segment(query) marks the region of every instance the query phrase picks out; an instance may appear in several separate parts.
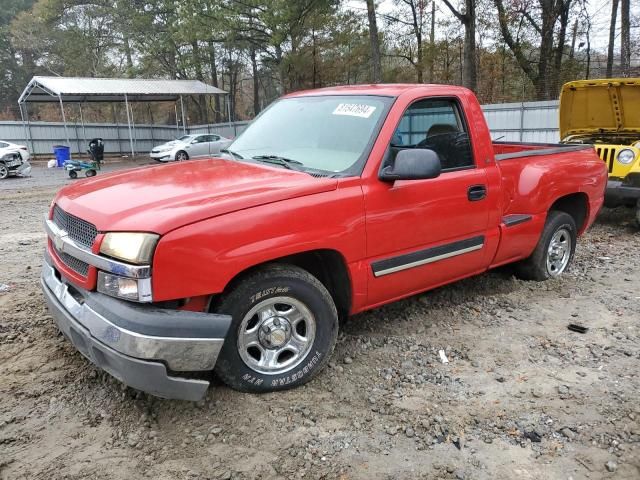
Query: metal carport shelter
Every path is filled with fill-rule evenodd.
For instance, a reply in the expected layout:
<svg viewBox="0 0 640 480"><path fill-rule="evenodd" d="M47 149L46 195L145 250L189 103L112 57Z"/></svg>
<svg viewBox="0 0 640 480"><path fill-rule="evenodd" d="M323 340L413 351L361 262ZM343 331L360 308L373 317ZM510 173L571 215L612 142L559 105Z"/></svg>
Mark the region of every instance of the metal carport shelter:
<svg viewBox="0 0 640 480"><path fill-rule="evenodd" d="M25 88L18 101L26 138L31 142L30 126L28 112L26 106L26 102L43 103L59 103L67 141L71 145L68 132L64 106L64 102L70 102L77 103L80 107L80 117L84 128L81 104L87 102L124 102L126 107L131 153L135 155L132 127L133 119L129 107L129 102L141 102L180 101L183 132L186 128L184 110L183 95L226 95L225 91L196 80L129 79L77 77L66 77L34 76Z"/></svg>

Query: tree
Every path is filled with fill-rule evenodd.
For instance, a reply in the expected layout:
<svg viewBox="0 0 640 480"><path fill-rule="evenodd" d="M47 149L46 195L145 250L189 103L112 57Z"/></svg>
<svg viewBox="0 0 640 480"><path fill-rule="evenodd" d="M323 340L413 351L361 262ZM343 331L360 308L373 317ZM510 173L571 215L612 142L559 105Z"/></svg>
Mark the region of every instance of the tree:
<svg viewBox="0 0 640 480"><path fill-rule="evenodd" d="M561 74L562 58L565 47L566 31L569 20L569 13L573 0L538 0L537 9L533 8L533 3L517 3L518 9L507 11L503 0L493 0L498 12L498 19L501 33L505 42L512 52L522 70L534 85L536 92L536 97L540 100L552 99L557 97ZM531 44L516 36L512 31L512 23L515 23L518 36L524 20L532 27L538 40L535 48L531 48ZM559 31L558 40L554 45L554 34L557 27ZM537 55L537 61L533 62L529 59L533 55Z"/></svg>
<svg viewBox="0 0 640 480"><path fill-rule="evenodd" d="M417 83L423 83L424 77L425 55L424 31L428 18L426 4L426 0L395 0L398 9L390 14L386 14L385 16L391 26L405 30L405 31L395 33L398 38L396 52L394 56L405 59L414 67Z"/></svg>
<svg viewBox="0 0 640 480"><path fill-rule="evenodd" d="M382 71L381 62L380 47L377 24L374 0L366 0L367 8L371 56L371 81L374 83L378 83L382 81Z"/></svg>
<svg viewBox="0 0 640 480"><path fill-rule="evenodd" d="M465 11L461 12L452 5L449 0L443 0L446 5L449 9L462 24L465 30L464 43L463 81L463 85L472 90L477 90L476 44L475 33L476 35L476 0L465 0Z"/></svg>
<svg viewBox="0 0 640 480"><path fill-rule="evenodd" d="M610 19L609 39L607 59L606 77L611 79L613 72L614 53L615 45L615 34L617 15L619 0L612 0L611 21Z"/></svg>

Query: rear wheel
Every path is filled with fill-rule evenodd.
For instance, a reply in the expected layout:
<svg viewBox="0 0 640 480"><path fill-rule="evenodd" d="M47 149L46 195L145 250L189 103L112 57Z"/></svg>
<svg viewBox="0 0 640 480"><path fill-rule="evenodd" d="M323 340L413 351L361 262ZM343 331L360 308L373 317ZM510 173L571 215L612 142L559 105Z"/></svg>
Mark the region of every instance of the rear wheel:
<svg viewBox="0 0 640 480"><path fill-rule="evenodd" d="M185 151L181 150L176 153L175 158L176 161L181 161L188 160L189 158L188 154Z"/></svg>
<svg viewBox="0 0 640 480"><path fill-rule="evenodd" d="M219 312L232 315L233 319L215 368L216 373L229 387L246 392L267 392L287 389L304 384L314 377L326 364L336 343L338 328L338 317L335 305L328 291L320 281L303 269L289 265L274 264L262 268L245 278L223 297L215 309Z"/></svg>
<svg viewBox="0 0 640 480"><path fill-rule="evenodd" d="M519 277L524 279L540 281L559 276L566 271L574 256L577 237L577 229L574 219L569 214L559 211L551 211L548 215L541 237L532 255L516 265L516 272Z"/></svg>
<svg viewBox="0 0 640 480"><path fill-rule="evenodd" d="M97 172L93 169L90 169L86 171L85 174L86 177L91 177L95 176Z"/></svg>

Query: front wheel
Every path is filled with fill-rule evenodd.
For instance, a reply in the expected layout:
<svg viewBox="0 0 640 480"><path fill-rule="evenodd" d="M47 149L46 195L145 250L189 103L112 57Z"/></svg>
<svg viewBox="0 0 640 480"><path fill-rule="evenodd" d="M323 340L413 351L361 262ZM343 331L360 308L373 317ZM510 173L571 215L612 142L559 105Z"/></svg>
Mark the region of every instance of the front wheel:
<svg viewBox="0 0 640 480"><path fill-rule="evenodd" d="M181 161L188 160L189 158L188 154L185 151L181 150L176 153L175 158L176 161Z"/></svg>
<svg viewBox="0 0 640 480"><path fill-rule="evenodd" d="M559 211L551 211L548 215L540 240L531 256L517 264L516 272L519 277L528 280L542 281L559 276L564 273L572 261L575 251L577 236L577 230L575 220L567 213Z"/></svg>
<svg viewBox="0 0 640 480"><path fill-rule="evenodd" d="M223 297L214 310L231 315L233 319L215 368L217 374L229 387L246 392L267 392L287 389L301 385L309 381L326 365L335 345L338 331L338 315L333 299L322 283L307 271L292 265L273 264L262 268L245 278Z"/></svg>
<svg viewBox="0 0 640 480"><path fill-rule="evenodd" d="M6 165L2 163L0 163L0 180L6 179L8 177L9 173L9 171Z"/></svg>
<svg viewBox="0 0 640 480"><path fill-rule="evenodd" d="M72 179L76 179L78 175L76 170L70 170L69 173L69 177Z"/></svg>

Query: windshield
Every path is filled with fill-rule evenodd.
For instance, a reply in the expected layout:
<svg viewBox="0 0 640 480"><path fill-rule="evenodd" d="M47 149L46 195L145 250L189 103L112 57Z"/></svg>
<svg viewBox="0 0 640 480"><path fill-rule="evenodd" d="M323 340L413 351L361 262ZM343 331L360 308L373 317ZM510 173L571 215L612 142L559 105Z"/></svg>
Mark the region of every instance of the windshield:
<svg viewBox="0 0 640 480"><path fill-rule="evenodd" d="M194 135L186 135L179 137L177 140L184 142L186 142L190 140L193 136Z"/></svg>
<svg viewBox="0 0 640 480"><path fill-rule="evenodd" d="M229 150L245 159L260 157L279 157L298 162L303 169L312 169L336 173L350 171L366 155L393 99L388 97L348 95L350 96L327 96L286 98L278 101L256 118L244 132L234 141Z"/></svg>

